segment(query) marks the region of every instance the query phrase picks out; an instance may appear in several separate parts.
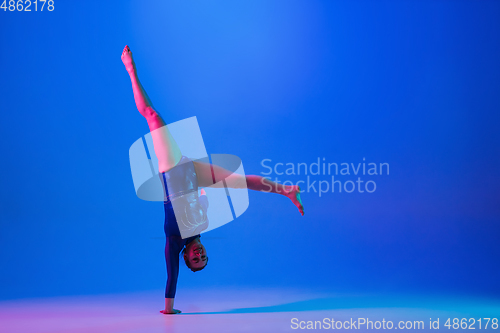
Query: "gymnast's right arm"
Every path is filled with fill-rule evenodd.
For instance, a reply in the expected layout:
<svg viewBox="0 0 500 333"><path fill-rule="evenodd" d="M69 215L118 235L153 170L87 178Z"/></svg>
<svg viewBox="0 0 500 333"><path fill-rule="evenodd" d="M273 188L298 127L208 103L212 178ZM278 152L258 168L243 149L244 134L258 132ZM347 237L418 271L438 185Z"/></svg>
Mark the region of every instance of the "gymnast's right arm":
<svg viewBox="0 0 500 333"><path fill-rule="evenodd" d="M182 312L173 308L177 282L179 271L179 259L180 247L173 237L167 237L166 242L165 252L165 256L167 272L168 277L165 292L165 309L160 312L167 314L174 314Z"/></svg>

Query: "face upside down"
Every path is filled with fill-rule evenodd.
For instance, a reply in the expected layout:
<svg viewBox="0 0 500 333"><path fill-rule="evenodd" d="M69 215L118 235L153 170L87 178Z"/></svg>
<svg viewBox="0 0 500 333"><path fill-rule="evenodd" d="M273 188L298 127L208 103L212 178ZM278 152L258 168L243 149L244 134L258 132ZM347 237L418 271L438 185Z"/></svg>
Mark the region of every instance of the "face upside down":
<svg viewBox="0 0 500 333"><path fill-rule="evenodd" d="M201 243L199 237L187 244L183 254L185 262L188 268L189 268L194 272L201 270L207 265L208 261L208 256L206 255L206 251L205 247Z"/></svg>

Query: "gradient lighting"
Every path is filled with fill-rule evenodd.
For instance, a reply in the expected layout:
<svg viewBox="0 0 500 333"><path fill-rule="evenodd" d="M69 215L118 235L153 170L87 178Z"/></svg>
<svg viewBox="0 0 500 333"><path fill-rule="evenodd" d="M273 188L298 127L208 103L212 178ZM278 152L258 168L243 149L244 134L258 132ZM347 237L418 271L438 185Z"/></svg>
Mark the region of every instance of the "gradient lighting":
<svg viewBox="0 0 500 333"><path fill-rule="evenodd" d="M127 43L133 50L143 83L154 104L170 123L196 115L208 152L222 152L240 157L247 174L262 174L264 158L276 163L315 163L319 157L330 163L389 163L390 175L367 177L378 184L375 193L325 193L320 196L311 189L302 195L306 213L302 218L291 203L282 197L250 192L248 210L235 221L206 234L206 246L210 254L210 268L197 274L181 269L178 299L188 312L216 312L232 303L229 298L212 309L201 295L199 304L182 297L194 289L206 292L220 288L260 290L307 290L306 294L279 303L280 295L270 298L278 304L251 303L251 291L233 309L276 306L309 300L313 311L321 311L312 299L335 294L394 294L450 295L467 303L464 295L499 297L500 213L498 202L500 151L499 117L500 65L500 3L491 1L381 1L284 1L173 2L169 1L85 2L57 3L54 13L0 12L0 86L2 105L2 186L0 201L0 298L7 301L22 298L87 295L161 290L165 284L163 220L162 204L138 200L130 176L128 146L148 130L135 108L128 79L119 55ZM283 181L329 181L332 175L272 175ZM338 179L355 181L357 176L350 174Z"/></svg>

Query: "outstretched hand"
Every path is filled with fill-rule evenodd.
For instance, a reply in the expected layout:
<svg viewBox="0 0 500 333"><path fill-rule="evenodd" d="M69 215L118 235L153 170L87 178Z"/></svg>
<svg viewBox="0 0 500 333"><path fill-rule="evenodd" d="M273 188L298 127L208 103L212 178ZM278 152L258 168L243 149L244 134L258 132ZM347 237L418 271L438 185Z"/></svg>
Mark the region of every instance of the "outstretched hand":
<svg viewBox="0 0 500 333"><path fill-rule="evenodd" d="M160 310L161 313L166 314L177 314L181 313L181 310L173 309L172 311L162 310Z"/></svg>

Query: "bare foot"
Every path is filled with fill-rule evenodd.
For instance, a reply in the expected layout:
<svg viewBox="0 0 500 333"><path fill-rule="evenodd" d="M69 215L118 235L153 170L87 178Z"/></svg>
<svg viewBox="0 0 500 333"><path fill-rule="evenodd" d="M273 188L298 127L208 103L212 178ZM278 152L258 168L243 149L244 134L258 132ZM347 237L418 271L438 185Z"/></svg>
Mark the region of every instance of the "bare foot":
<svg viewBox="0 0 500 333"><path fill-rule="evenodd" d="M300 188L297 184L293 186L289 186L285 195L289 198L291 199L294 204L298 209L302 216L304 215L304 208L301 199L300 192Z"/></svg>
<svg viewBox="0 0 500 333"><path fill-rule="evenodd" d="M172 312L165 310L160 310L161 313L166 314L176 314L181 313L181 310L173 309L173 311Z"/></svg>
<svg viewBox="0 0 500 333"><path fill-rule="evenodd" d="M121 57L122 61L124 64L126 69L128 73L135 71L135 65L130 48L126 45L122 53Z"/></svg>

